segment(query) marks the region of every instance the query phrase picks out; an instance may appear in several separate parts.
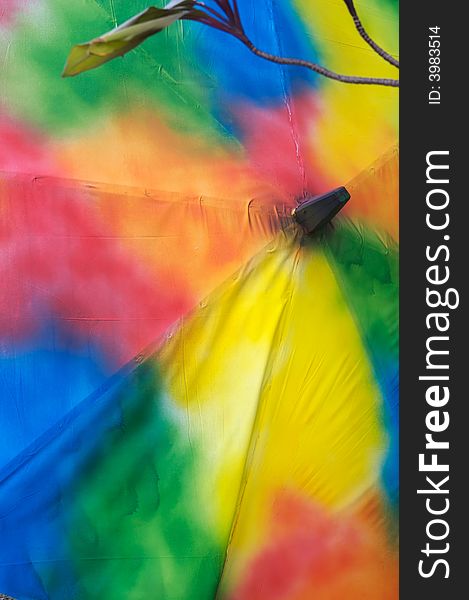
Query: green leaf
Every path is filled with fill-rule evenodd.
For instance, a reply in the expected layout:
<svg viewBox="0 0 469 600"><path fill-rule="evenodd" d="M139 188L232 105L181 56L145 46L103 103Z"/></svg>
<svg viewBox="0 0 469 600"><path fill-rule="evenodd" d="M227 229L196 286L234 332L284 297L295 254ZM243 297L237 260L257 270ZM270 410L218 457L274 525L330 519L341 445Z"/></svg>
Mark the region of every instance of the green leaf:
<svg viewBox="0 0 469 600"><path fill-rule="evenodd" d="M161 31L182 17L190 14L193 4L192 0L173 0L164 8L149 7L141 13L135 16L116 28L88 42L76 45L71 50L66 62L62 75L64 77L74 76L88 70L96 68L117 57L125 54L139 45L148 37Z"/></svg>

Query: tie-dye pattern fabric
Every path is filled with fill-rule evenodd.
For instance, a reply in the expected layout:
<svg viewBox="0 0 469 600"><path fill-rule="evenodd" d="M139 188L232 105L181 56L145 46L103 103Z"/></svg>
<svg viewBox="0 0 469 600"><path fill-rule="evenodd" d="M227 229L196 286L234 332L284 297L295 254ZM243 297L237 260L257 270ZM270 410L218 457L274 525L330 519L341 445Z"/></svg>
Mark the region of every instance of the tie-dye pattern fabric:
<svg viewBox="0 0 469 600"><path fill-rule="evenodd" d="M246 600L397 599L398 399L398 216L397 212L396 89L343 86L303 71L259 61L235 40L194 23L178 23L123 58L75 79L59 79L69 47L113 26L147 6L139 0L41 0L0 2L0 429L0 591L21 600L71 599ZM395 77L394 68L379 60L357 35L343 2L290 0L255 2L239 1L246 28L259 47L282 54L310 58L341 72ZM298 198L346 183L353 198L331 227L310 241L301 237L289 215ZM392 0L356 3L366 27L392 54L397 52L397 11Z"/></svg>

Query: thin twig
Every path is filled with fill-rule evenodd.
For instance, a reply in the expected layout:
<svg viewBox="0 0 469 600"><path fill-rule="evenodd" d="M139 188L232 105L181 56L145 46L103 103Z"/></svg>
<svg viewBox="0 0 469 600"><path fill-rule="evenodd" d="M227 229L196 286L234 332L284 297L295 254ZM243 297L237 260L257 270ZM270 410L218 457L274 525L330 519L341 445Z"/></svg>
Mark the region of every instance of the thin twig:
<svg viewBox="0 0 469 600"><path fill-rule="evenodd" d="M235 20L236 25L241 28L242 26L239 10L237 3L237 0L233 0L233 9Z"/></svg>
<svg viewBox="0 0 469 600"><path fill-rule="evenodd" d="M229 0L214 0L217 5L223 10L229 20L234 21L234 13Z"/></svg>
<svg viewBox="0 0 469 600"><path fill-rule="evenodd" d="M310 61L301 59L280 57L263 51L257 48L248 38L240 39L253 53L259 57L274 63L292 66L298 66L307 68L325 77L344 83L356 84L377 85L392 87L399 87L399 80L393 79L355 76L343 75L330 70Z"/></svg>
<svg viewBox="0 0 469 600"><path fill-rule="evenodd" d="M223 22L223 23L230 24L230 22L227 16L219 13L215 10L212 8L208 6L203 2L198 0L195 0L193 3L194 6L199 7L204 10L211 15L216 18Z"/></svg>
<svg viewBox="0 0 469 600"><path fill-rule="evenodd" d="M382 58L395 67L399 69L399 61L397 60L391 55L378 45L369 35L366 31L357 13L353 0L344 0L345 3L352 18L356 29L360 35L369 46Z"/></svg>

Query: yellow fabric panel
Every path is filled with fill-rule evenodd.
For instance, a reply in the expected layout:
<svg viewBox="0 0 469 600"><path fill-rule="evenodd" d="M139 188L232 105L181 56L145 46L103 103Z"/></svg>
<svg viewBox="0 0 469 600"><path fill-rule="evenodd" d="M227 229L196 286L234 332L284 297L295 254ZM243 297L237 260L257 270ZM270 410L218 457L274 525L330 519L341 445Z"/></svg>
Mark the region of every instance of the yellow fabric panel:
<svg viewBox="0 0 469 600"><path fill-rule="evenodd" d="M379 86L355 85L342 85L330 80L322 80L320 99L318 103L318 114L310 134L311 152L321 173L329 176L331 185L342 183L353 177L360 169L359 164L371 164L386 149L395 145L398 122L398 94L396 89ZM294 4L305 24L310 24L312 38L320 42L321 53L317 60L324 66L342 74L380 77L399 78L399 71L378 56L358 34L343 0L295 0ZM363 1L356 1L356 7L363 24L372 38L387 51L398 58L398 19L394 8ZM336 181L339 173L343 181Z"/></svg>
<svg viewBox="0 0 469 600"><path fill-rule="evenodd" d="M278 490L292 490L328 509L341 509L372 489L379 476L379 468L386 442L380 420L379 408L380 398L358 331L328 263L320 250L302 247L299 251L288 289L288 302L280 318L272 345L272 353L266 369L261 397L245 470L245 476L224 574L226 586L244 570L246 562L268 537L266 526Z"/></svg>
<svg viewBox="0 0 469 600"><path fill-rule="evenodd" d="M201 484L205 488L220 535L228 536L234 513L260 394L264 381L264 373L271 357L272 347L279 321L290 299L291 274L295 264L295 240L286 240L280 236L217 290L190 316L179 323L158 356L167 390L179 411L179 418L189 437L201 452Z"/></svg>
<svg viewBox="0 0 469 600"><path fill-rule="evenodd" d="M202 496L207 497L207 508L221 539L232 534L223 587L236 580L252 554L261 547L267 535L267 522L277 491L290 489L328 510L341 510L366 494L374 493L386 444L380 417L380 396L359 332L329 264L319 245L301 245L295 236L281 234L243 269L222 285L170 334L158 357L167 390L176 407L171 409L200 454Z"/></svg>

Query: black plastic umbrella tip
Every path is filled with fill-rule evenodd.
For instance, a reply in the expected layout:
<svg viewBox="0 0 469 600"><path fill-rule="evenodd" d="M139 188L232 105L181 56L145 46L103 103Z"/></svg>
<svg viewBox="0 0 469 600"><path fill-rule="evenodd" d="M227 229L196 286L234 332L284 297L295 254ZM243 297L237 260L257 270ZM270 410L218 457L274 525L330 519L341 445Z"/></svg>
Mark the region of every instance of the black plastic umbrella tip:
<svg viewBox="0 0 469 600"><path fill-rule="evenodd" d="M306 234L310 235L325 225L340 211L350 198L350 194L345 187L341 186L320 196L316 196L306 200L292 211L292 215L294 219L303 229Z"/></svg>

